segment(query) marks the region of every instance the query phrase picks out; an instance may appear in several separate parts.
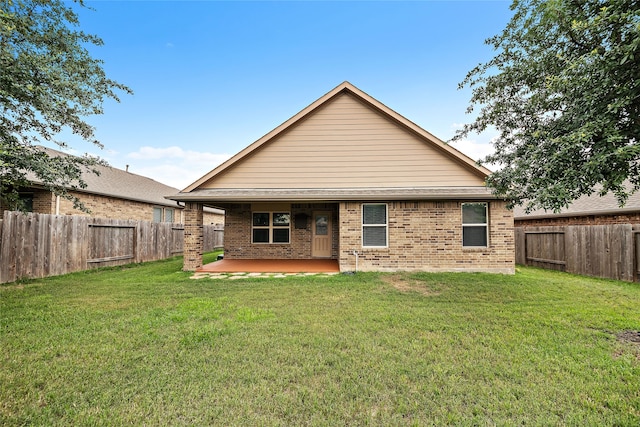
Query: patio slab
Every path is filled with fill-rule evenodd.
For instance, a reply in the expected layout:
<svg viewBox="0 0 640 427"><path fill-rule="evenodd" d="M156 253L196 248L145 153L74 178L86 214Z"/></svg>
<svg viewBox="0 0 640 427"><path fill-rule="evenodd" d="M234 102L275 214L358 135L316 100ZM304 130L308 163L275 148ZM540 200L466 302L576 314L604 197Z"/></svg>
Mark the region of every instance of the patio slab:
<svg viewBox="0 0 640 427"><path fill-rule="evenodd" d="M246 274L255 273L279 273L283 274L292 273L340 273L338 261L330 259L311 259L299 260L277 259L253 259L247 260L223 259L212 263L206 264L196 271L196 274L201 273L242 273Z"/></svg>

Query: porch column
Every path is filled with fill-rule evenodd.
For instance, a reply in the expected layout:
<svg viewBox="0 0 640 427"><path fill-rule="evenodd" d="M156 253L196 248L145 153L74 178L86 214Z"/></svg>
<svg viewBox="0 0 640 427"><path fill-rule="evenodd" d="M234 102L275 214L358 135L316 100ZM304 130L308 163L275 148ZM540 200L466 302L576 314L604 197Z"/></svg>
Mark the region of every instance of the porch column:
<svg viewBox="0 0 640 427"><path fill-rule="evenodd" d="M195 202L187 202L185 210L184 237L183 256L183 271L194 271L202 266L203 262L202 260L204 243L203 222L203 204Z"/></svg>

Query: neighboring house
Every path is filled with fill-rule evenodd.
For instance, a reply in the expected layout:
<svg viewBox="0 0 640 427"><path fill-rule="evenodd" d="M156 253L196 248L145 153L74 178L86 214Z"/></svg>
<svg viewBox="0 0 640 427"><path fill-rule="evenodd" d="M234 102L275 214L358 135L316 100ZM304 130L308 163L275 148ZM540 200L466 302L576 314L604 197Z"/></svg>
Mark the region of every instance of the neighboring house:
<svg viewBox="0 0 640 427"><path fill-rule="evenodd" d="M614 195L609 193L602 197L596 194L589 196L583 196L576 200L567 208L563 209L558 213L539 210L526 214L520 206L514 209L515 226L551 226L584 225L629 224L640 224L640 192L631 195L624 206L620 207Z"/></svg>
<svg viewBox="0 0 640 427"><path fill-rule="evenodd" d="M82 178L87 184L87 188L70 191L73 195L77 196L90 211L90 214L74 208L72 201L57 196L44 188L37 180L33 179L30 187L20 189L20 196L25 203L28 211L39 213L63 215L90 215L96 217L115 219L128 219L161 222L184 223L183 214L184 206L166 199L165 196L173 194L180 190L163 184L146 177L113 167L97 166L99 175L89 172L83 173ZM207 208L204 220L204 224L224 224L224 210ZM42 147L51 156L62 156L69 155L59 151Z"/></svg>
<svg viewBox="0 0 640 427"><path fill-rule="evenodd" d="M473 271L514 273L513 215L503 200L496 199L485 185L488 170L346 81L323 96L281 125L170 199L187 203L185 226L185 270L195 270L202 265L200 214L203 205L219 206L225 210L225 259L299 259L328 258L337 260L341 271L367 270L388 271L404 270L425 271Z"/></svg>

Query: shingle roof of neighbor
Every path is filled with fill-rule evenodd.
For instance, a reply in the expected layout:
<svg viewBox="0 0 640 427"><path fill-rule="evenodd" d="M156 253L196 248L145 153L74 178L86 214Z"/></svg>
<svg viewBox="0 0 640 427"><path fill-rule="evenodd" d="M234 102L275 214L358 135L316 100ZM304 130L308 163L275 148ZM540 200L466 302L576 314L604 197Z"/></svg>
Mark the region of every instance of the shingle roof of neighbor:
<svg viewBox="0 0 640 427"><path fill-rule="evenodd" d="M514 216L515 220L534 219L575 216L604 215L621 214L640 211L640 192L631 195L624 207L619 207L616 199L614 195L609 193L601 197L596 194L589 196L582 196L571 204L568 208L564 209L559 213L554 213L551 211L538 210L534 211L529 214L525 214L523 207L514 207Z"/></svg>
<svg viewBox="0 0 640 427"><path fill-rule="evenodd" d="M112 167L108 166L96 166L96 169L100 172L100 176L87 171L82 174L82 178L87 183L87 188L75 190L76 191L101 195L165 206L178 207L174 201L167 200L165 196L177 193L179 190L156 181L150 178ZM67 156L68 154L48 148L40 147L51 156ZM33 175L29 179L35 184L40 184Z"/></svg>

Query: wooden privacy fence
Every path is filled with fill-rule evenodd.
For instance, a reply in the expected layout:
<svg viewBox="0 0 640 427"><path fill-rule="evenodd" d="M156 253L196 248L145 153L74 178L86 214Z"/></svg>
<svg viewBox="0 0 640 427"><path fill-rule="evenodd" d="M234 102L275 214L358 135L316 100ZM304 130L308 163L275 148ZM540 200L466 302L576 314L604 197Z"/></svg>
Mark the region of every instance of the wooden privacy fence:
<svg viewBox="0 0 640 427"><path fill-rule="evenodd" d="M639 276L638 267L640 263L640 225L615 224L613 225L587 225L565 226L524 227L515 227L516 249L516 263L586 275L628 281L637 281Z"/></svg>
<svg viewBox="0 0 640 427"><path fill-rule="evenodd" d="M183 250L184 228L182 224L162 223L154 223L146 221L105 219L82 216L63 216L5 211L0 229L0 283L10 282L23 278L38 278L57 275L99 267L158 260L181 254ZM223 225L204 225L204 250L209 251L223 246Z"/></svg>

